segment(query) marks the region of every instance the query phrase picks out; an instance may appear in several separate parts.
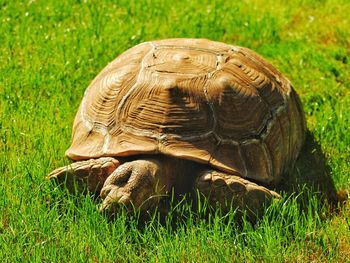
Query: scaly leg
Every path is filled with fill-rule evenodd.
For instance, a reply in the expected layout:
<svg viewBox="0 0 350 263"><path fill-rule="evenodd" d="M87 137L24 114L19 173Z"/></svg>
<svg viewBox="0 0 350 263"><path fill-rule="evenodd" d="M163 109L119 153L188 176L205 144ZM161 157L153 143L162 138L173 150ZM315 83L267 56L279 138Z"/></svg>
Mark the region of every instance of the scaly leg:
<svg viewBox="0 0 350 263"><path fill-rule="evenodd" d="M81 161L75 162L67 166L59 168L51 172L48 176L51 179L55 180L59 183L65 183L66 187L72 192L74 192L76 186L79 192L81 192L87 187L89 191L99 194L104 183L106 179L121 163L116 159L111 157L102 157L98 159L90 159L85 161Z"/></svg>
<svg viewBox="0 0 350 263"><path fill-rule="evenodd" d="M113 213L120 204L125 205L129 210L136 208L142 211L155 206L159 203L160 199L169 193L178 179L178 175L185 166L185 161L158 155L159 156L148 157L144 157L141 159L128 162L121 165L107 178L101 191L101 196L104 200L102 205L101 210Z"/></svg>
<svg viewBox="0 0 350 263"><path fill-rule="evenodd" d="M231 208L237 208L242 211L246 211L250 215L259 215L265 203L269 203L274 198L280 199L280 195L273 191L249 181L240 177L213 170L207 170L201 172L195 183L195 189L198 189L200 193L204 195L208 201L210 205L219 205L224 211L228 211Z"/></svg>

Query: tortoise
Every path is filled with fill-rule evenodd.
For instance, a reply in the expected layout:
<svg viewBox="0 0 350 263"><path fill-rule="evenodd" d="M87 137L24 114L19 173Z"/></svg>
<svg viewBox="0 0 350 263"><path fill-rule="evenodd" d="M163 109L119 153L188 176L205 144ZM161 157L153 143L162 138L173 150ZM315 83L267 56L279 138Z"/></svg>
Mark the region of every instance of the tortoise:
<svg viewBox="0 0 350 263"><path fill-rule="evenodd" d="M50 173L49 177L65 183L69 189L77 186L79 191L85 187L102 197L102 211L115 211L120 205L145 211L158 205L161 199L172 191L177 194L198 191L208 199L210 204L228 208L234 206L256 212L267 202L280 197L272 188L292 169L305 139L306 127L301 102L289 80L270 64L250 49L204 39L166 39L138 44L123 53L105 67L90 84L86 91L75 118L72 135L72 143L65 155L74 162L68 166L59 168Z"/></svg>

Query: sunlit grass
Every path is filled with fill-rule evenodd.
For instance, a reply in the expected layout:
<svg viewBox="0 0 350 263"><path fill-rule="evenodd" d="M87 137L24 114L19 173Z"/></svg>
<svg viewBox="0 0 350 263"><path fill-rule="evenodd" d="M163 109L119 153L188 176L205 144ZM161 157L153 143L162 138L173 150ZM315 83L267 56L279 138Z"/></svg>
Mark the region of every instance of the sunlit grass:
<svg viewBox="0 0 350 263"><path fill-rule="evenodd" d="M267 208L265 216L253 226L246 220L237 225L233 211L226 215L218 211L206 216L190 210L190 204L179 205L175 210L181 219L175 228L170 215L161 225L157 216L140 226L137 215L121 212L113 222L98 213L97 204L90 196L71 196L46 180L46 175L53 169L68 163L63 154L69 145L72 122L86 86L106 64L126 49L140 42L155 39L175 37L202 37L248 47L258 52L274 64L290 79L301 96L309 128L325 154L336 187L349 191L350 157L350 25L349 21L350 5L348 1L218 1L116 1L49 1L0 1L0 257L4 262L43 261L73 262L98 261L108 262L127 261L165 262L169 261L220 262L231 261L302 262L315 260L320 262L329 261L345 262L350 260L350 212L349 204L330 214L330 208L305 189L310 201L301 208L299 192Z"/></svg>

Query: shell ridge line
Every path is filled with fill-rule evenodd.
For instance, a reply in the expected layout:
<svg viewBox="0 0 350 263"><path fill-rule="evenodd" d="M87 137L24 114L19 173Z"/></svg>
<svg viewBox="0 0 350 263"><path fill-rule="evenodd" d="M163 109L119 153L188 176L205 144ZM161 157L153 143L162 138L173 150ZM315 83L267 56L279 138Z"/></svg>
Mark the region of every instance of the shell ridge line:
<svg viewBox="0 0 350 263"><path fill-rule="evenodd" d="M123 131L127 131L127 132L137 136L145 136L157 139L159 139L162 141L167 139L168 138L174 138L184 140L190 140L188 141L194 140L200 138L204 139L213 134L213 131L211 131L201 134L185 136L177 134L171 133L164 134L159 132L149 131L150 130L139 129L132 127L129 125L124 125L123 130Z"/></svg>
<svg viewBox="0 0 350 263"><path fill-rule="evenodd" d="M291 159L291 146L292 148L291 135L292 127L291 123L292 121L290 117L289 102L290 104L290 96L288 93L288 98L286 104L286 110L287 112L286 116L288 120L288 133L287 137L288 139L288 152L286 153L288 157L286 163L288 163ZM290 172L288 171L283 171L286 172Z"/></svg>
<svg viewBox="0 0 350 263"><path fill-rule="evenodd" d="M246 177L247 177L248 173L246 162L244 158L242 156L241 144L238 144L238 152L240 159L241 162L244 168L244 175L241 176Z"/></svg>
<svg viewBox="0 0 350 263"><path fill-rule="evenodd" d="M287 162L286 160L286 156L284 155L289 154L286 152L290 150L285 148L288 147L289 147L289 138L288 141L288 146L286 146L284 142L285 142L286 135L283 129L282 124L280 118L276 118L278 119L276 121L279 127L281 139L283 143L281 144L283 149L282 148L283 158L283 164L284 165L280 166L280 173L284 174L284 167Z"/></svg>
<svg viewBox="0 0 350 263"><path fill-rule="evenodd" d="M214 108L213 104L210 102L208 92L208 86L210 82L212 77L215 73L216 72L220 70L222 66L221 54L216 54L216 69L213 71L208 73L206 81L203 87L203 92L204 92L207 103L208 104L211 111L213 120L212 133L214 137L217 141L217 144L214 151L216 151L218 149L222 142L222 138L215 132L217 125L217 117ZM213 154L210 154L210 156L208 162L209 164L213 159Z"/></svg>
<svg viewBox="0 0 350 263"><path fill-rule="evenodd" d="M215 71L207 73L207 75L205 83L203 87L203 90L207 104L208 104L211 111L213 120L212 131L215 136L219 136L215 133L215 131L217 124L217 117L214 108L213 104L210 101L208 93L208 86L210 82L211 78L216 71L215 69Z"/></svg>
<svg viewBox="0 0 350 263"><path fill-rule="evenodd" d="M273 178L275 176L274 171L274 167L271 156L271 152L269 148L268 148L266 144L262 139L261 141L261 146L263 150L265 156L265 160L267 160L267 167L269 175L272 175Z"/></svg>
<svg viewBox="0 0 350 263"><path fill-rule="evenodd" d="M155 46L152 42L148 42L152 48L151 48L143 58L141 62L141 66L138 73L135 84L131 87L127 93L127 94L124 95L119 104L116 110L116 114L117 118L119 118L121 110L125 104L127 99L128 99L133 92L137 89L137 85L141 74L144 70L144 61L147 56L154 51L155 47ZM104 142L102 148L103 153L106 153L109 147L110 141L110 135L107 129L104 137ZM122 122L121 123L119 119L118 121L121 130L125 130L122 128L124 128L123 125L120 125Z"/></svg>
<svg viewBox="0 0 350 263"><path fill-rule="evenodd" d="M203 48L199 48L187 46L168 45L160 45L156 47L158 48L156 49L178 49L191 50L203 52L208 53L209 53L213 54L217 56L221 53L216 52L212 50Z"/></svg>
<svg viewBox="0 0 350 263"><path fill-rule="evenodd" d="M120 112L122 107L123 107L126 101L134 91L135 90L137 89L137 85L141 74L144 70L145 69L144 62L145 58L151 53L155 50L155 46L153 43L149 42L149 43L152 47L147 53L142 60L141 63L140 69L137 76L136 81L135 83L123 97L120 102L117 108L117 112L116 113L118 117L120 116Z"/></svg>
<svg viewBox="0 0 350 263"><path fill-rule="evenodd" d="M287 101L287 99L282 95L284 103L278 107L272 108L266 100L261 94L261 90L254 85L251 85L256 91L259 96L259 98L269 111L270 114L264 120L264 124L260 132L259 132L255 135L261 138L261 139L265 139L265 138L269 133L271 128L276 121L277 118L286 107ZM247 73L240 67L237 64L236 67L240 69L249 79L251 79ZM271 81L268 77L263 74L269 81L272 85L276 85L275 83ZM250 66L245 65L245 67L249 68L249 69L253 70L255 69L248 67ZM249 85L249 83L248 83L242 79L242 81ZM282 86L282 83L278 83L276 80L277 84ZM268 70L268 68L264 66L264 68ZM274 75L276 74L271 74Z"/></svg>
<svg viewBox="0 0 350 263"><path fill-rule="evenodd" d="M150 54L153 53L156 48L156 46L151 42L147 42L152 48L144 55L143 59L142 59L140 68L137 76L136 81L132 87L129 90L123 97L120 101L120 102L116 110L116 115L118 119L120 116L121 109L123 108L127 100L130 96L138 87L139 77L140 79L141 73L143 73L145 69L145 67L144 62L146 57ZM118 121L121 130L124 131L124 123L119 120Z"/></svg>
<svg viewBox="0 0 350 263"><path fill-rule="evenodd" d="M175 72L164 70L156 70L152 72L156 72L169 74L173 74L187 76L195 77L199 75L195 74L191 74L187 73Z"/></svg>

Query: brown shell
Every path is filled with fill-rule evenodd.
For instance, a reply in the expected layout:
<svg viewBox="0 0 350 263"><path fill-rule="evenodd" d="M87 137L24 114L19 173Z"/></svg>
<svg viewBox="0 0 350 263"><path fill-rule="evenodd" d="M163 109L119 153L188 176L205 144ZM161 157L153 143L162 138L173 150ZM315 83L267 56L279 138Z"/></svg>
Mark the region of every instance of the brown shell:
<svg viewBox="0 0 350 263"><path fill-rule="evenodd" d="M126 156L140 154L155 154L159 153L209 164L220 170L263 182L273 182L293 165L301 148L305 134L305 122L300 101L289 81L272 66L255 53L248 49L202 39L170 39L143 43L132 48L122 54L113 61L95 78L86 91L75 119L73 130L73 143L65 154L73 160L79 160L104 156Z"/></svg>

